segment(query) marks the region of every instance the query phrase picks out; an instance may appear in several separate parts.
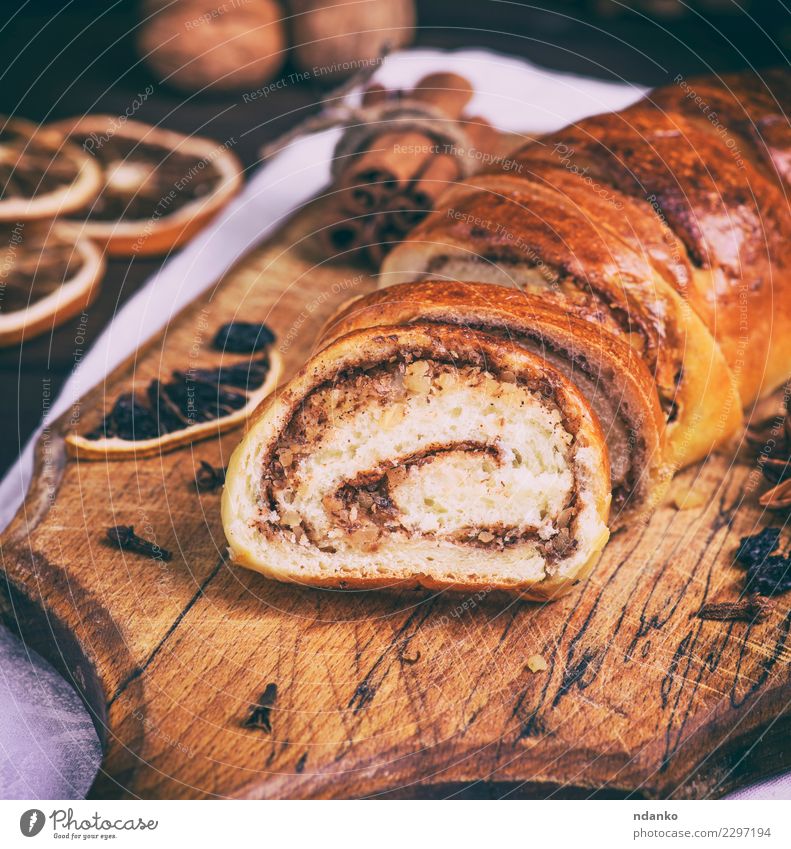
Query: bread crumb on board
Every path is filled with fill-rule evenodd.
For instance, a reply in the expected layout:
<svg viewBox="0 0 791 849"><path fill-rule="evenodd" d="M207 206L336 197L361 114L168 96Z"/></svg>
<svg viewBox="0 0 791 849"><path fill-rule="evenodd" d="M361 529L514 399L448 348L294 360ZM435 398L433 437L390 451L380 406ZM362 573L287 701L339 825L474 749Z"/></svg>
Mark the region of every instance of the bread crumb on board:
<svg viewBox="0 0 791 849"><path fill-rule="evenodd" d="M533 673L536 673L547 670L548 665L545 659L540 654L534 654L529 657L526 664L528 669Z"/></svg>
<svg viewBox="0 0 791 849"><path fill-rule="evenodd" d="M681 488L674 494L673 499L674 506L679 510L688 510L697 508L706 503L707 497L705 493L701 490L695 490L692 486Z"/></svg>

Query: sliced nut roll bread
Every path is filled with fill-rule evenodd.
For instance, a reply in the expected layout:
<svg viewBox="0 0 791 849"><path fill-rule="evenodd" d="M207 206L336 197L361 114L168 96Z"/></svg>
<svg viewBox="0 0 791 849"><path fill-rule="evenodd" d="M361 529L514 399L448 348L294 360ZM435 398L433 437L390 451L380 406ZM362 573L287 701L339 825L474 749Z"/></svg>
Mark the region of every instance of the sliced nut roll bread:
<svg viewBox="0 0 791 849"><path fill-rule="evenodd" d="M607 447L598 420L579 389L557 369L519 344L481 331L440 323L365 328L342 335L318 353L278 395L267 400L229 463L222 505L223 523L233 561L279 580L326 587L367 588L399 585L472 590L507 590L541 600L561 594L590 571L607 540L611 488Z"/></svg>
<svg viewBox="0 0 791 849"><path fill-rule="evenodd" d="M600 326L583 320L535 296L508 287L453 281L430 281L397 285L350 301L329 321L323 333L327 342L351 331L371 326L422 324L462 327L515 343L542 357L578 387L600 421L608 448L612 489L611 529L634 523L653 509L665 491L671 475L664 458L664 418L653 379L633 347Z"/></svg>
<svg viewBox="0 0 791 849"><path fill-rule="evenodd" d="M380 279L383 286L409 281L447 279L503 285L533 294L549 306L602 328L632 346L654 378L667 423L667 463L678 468L700 459L737 430L741 421L741 407L736 382L708 327L655 266L649 255L621 236L616 227L566 193L537 181L505 175L484 175L454 186L444 194L437 208L386 258Z"/></svg>
<svg viewBox="0 0 791 849"><path fill-rule="evenodd" d="M750 73L731 75L722 81L712 77L693 79L652 91L645 99L623 111L587 118L513 154L514 164L528 179L534 171L554 184L559 171L574 173L580 179L619 200L627 197L653 230L664 224L674 233L682 249L675 262L688 262L692 274L686 297L714 336L734 374L745 406L782 384L791 373L791 214L788 197L791 150L788 109L791 74L787 69L766 74L765 81ZM609 218L617 222L620 211L614 208Z"/></svg>
<svg viewBox="0 0 791 849"><path fill-rule="evenodd" d="M787 68L687 79L679 78L619 112L594 116L532 141L489 168L490 173L450 187L439 201L435 212L389 255L382 268L382 285L432 278L449 278L509 285L530 290L590 321L601 322L634 344L654 375L668 425L668 460L677 467L699 460L738 432L741 410L775 389L791 375L791 224L788 196L791 185L791 73Z"/></svg>

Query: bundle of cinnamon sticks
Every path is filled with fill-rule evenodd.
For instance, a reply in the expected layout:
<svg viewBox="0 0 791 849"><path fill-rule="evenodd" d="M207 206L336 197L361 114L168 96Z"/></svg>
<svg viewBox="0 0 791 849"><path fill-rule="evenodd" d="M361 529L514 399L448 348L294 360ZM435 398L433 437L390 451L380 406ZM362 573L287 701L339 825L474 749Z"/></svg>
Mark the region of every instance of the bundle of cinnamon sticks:
<svg viewBox="0 0 791 849"><path fill-rule="evenodd" d="M390 91L379 85L371 85L362 96L363 110L369 109L373 120L363 130L364 144L346 154L343 150L335 169L337 177L329 224L322 232L323 249L329 255L352 254L377 267L387 252L432 209L436 200L449 184L474 171L474 166L496 150L500 143L500 134L483 118L462 116L474 93L469 81L457 74L438 73L423 77L412 91ZM361 128L348 128L349 134ZM376 121L378 114L388 116Z"/></svg>

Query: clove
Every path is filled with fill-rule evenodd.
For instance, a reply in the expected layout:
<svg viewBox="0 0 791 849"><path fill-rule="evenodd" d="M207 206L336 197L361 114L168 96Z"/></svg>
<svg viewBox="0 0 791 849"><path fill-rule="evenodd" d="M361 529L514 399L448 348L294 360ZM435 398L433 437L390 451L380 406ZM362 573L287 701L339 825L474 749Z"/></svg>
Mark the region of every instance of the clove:
<svg viewBox="0 0 791 849"><path fill-rule="evenodd" d="M106 529L106 538L109 543L121 550L135 552L153 559L168 562L173 558L170 551L142 538L135 533L133 526L117 525Z"/></svg>
<svg viewBox="0 0 791 849"><path fill-rule="evenodd" d="M226 467L216 467L204 460L200 460L200 466L195 472L195 484L199 492L214 492L223 487L225 481L226 471Z"/></svg>
<svg viewBox="0 0 791 849"><path fill-rule="evenodd" d="M257 704L253 705L248 717L244 721L244 726L248 728L257 729L268 733L272 732L271 711L275 704L277 696L277 685L274 683L268 683Z"/></svg>

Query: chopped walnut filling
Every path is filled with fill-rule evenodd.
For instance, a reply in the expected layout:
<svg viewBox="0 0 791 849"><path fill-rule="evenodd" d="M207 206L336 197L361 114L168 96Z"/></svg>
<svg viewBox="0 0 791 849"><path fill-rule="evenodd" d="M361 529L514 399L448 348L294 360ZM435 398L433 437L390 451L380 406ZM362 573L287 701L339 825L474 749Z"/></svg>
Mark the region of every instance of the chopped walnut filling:
<svg viewBox="0 0 791 849"><path fill-rule="evenodd" d="M479 367L404 357L398 361L341 375L334 383L317 388L304 401L275 448L264 472L266 503L261 525L273 533L286 533L292 541L330 551L346 545L363 551L373 549L385 533L435 539L472 546L500 549L529 542L550 561L566 556L575 546L571 531L576 515L576 484L572 467L573 436L567 432L549 386L526 387L512 371L496 376Z"/></svg>

